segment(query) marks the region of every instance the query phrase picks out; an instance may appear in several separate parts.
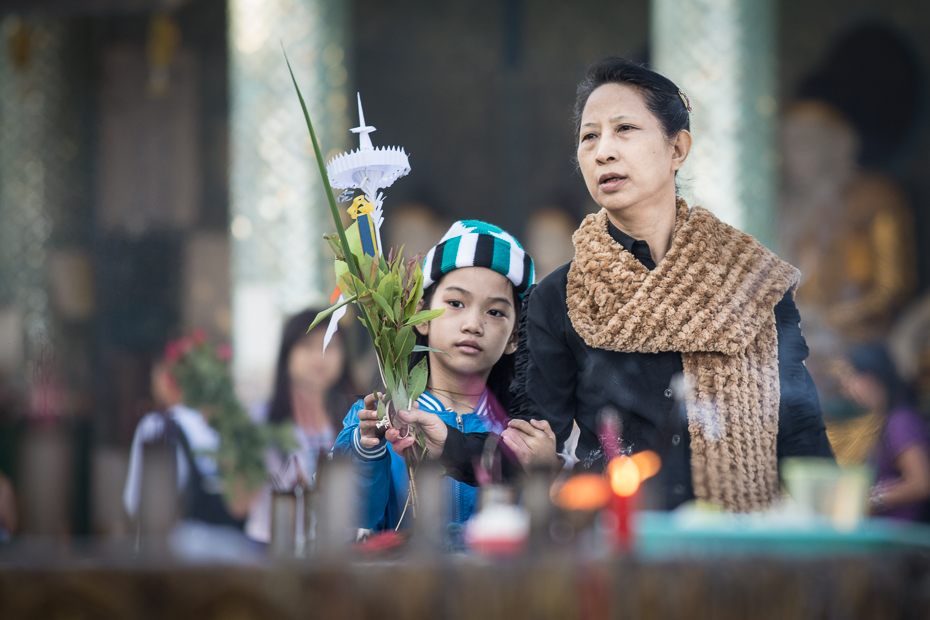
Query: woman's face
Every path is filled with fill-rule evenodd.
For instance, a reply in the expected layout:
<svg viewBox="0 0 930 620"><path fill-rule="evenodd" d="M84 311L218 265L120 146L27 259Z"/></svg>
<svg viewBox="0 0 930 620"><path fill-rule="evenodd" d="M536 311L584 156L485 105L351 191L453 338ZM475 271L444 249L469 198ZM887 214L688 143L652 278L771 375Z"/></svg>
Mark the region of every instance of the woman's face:
<svg viewBox="0 0 930 620"><path fill-rule="evenodd" d="M690 148L690 134L684 130L670 142L664 134L657 118L647 109L642 95L633 87L613 83L600 86L592 92L586 103L582 115L577 155L581 171L588 189L596 203L614 215L634 206L664 201L675 196L675 173L683 164Z"/></svg>
<svg viewBox="0 0 930 620"><path fill-rule="evenodd" d="M323 353L323 341L325 334L325 330L317 329L297 341L290 353L288 360L288 370L293 386L319 393L324 393L332 387L339 379L343 370L345 353L341 337L336 333L326 349L324 358Z"/></svg>

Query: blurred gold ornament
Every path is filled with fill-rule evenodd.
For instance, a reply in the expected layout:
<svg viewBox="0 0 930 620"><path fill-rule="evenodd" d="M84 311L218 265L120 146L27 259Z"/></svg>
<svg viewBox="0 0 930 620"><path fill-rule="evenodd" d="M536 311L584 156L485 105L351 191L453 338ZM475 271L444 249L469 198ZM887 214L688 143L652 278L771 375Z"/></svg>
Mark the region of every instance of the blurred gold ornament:
<svg viewBox="0 0 930 620"><path fill-rule="evenodd" d="M28 27L23 20L17 19L11 31L9 45L9 54L13 64L19 72L24 72L30 68L32 61L33 39Z"/></svg>
<svg viewBox="0 0 930 620"><path fill-rule="evenodd" d="M170 67L176 55L181 42L181 33L176 21L170 14L154 14L150 20L149 24L147 46L147 56L150 72L148 86L148 91L151 97L160 97L166 94L169 86L170 78Z"/></svg>

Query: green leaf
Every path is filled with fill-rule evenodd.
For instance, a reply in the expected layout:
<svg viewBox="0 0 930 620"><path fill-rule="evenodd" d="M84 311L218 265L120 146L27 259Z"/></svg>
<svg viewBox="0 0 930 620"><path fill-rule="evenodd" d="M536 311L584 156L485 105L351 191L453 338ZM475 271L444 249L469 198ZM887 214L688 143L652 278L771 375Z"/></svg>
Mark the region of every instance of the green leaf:
<svg viewBox="0 0 930 620"><path fill-rule="evenodd" d="M383 371L385 383L386 397L392 397L395 385L395 377L392 369L390 364L383 364Z"/></svg>
<svg viewBox="0 0 930 620"><path fill-rule="evenodd" d="M356 301L357 297L353 296L340 303L338 303L327 309L318 313L308 329L308 333L312 329L328 316L340 308L352 302Z"/></svg>
<svg viewBox="0 0 930 620"><path fill-rule="evenodd" d="M376 410L377 408L378 419L383 420L386 415L386 410L383 403L378 399Z"/></svg>
<svg viewBox="0 0 930 620"><path fill-rule="evenodd" d="M408 319L405 325L412 326L432 320L443 314L445 308L438 308L440 309L429 310L425 310L417 313Z"/></svg>
<svg viewBox="0 0 930 620"><path fill-rule="evenodd" d="M394 353L394 329L384 329L378 337L377 346L380 361L381 360L385 366L391 364L395 358Z"/></svg>
<svg viewBox="0 0 930 620"><path fill-rule="evenodd" d="M339 240L338 235L324 234L323 236L330 246L334 253L337 260L344 261L344 254L341 246Z"/></svg>
<svg viewBox="0 0 930 620"><path fill-rule="evenodd" d="M426 387L428 379L428 359L425 357L411 370L408 384L409 386L409 393L411 400L415 401L422 394Z"/></svg>
<svg viewBox="0 0 930 620"><path fill-rule="evenodd" d="M412 328L408 326L405 326L398 331L397 336L394 341L395 355L395 361L399 363L404 362L408 359L416 344L416 336Z"/></svg>
<svg viewBox="0 0 930 620"><path fill-rule="evenodd" d="M445 355L451 358L451 355L444 351L437 349L421 345L415 345L412 352L431 352L440 353Z"/></svg>
<svg viewBox="0 0 930 620"><path fill-rule="evenodd" d="M393 310L390 305L380 293L376 291L372 291L372 296L375 301L381 309L392 322L396 322L395 316Z"/></svg>
<svg viewBox="0 0 930 620"><path fill-rule="evenodd" d="M394 295L394 275L389 273L382 278L378 288L378 292L386 301L392 299Z"/></svg>

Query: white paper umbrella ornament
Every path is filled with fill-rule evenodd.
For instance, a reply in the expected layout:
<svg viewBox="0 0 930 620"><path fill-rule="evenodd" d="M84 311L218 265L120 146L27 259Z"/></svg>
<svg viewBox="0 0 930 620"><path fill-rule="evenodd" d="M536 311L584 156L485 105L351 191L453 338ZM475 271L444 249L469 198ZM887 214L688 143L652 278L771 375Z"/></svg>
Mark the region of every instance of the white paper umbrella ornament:
<svg viewBox="0 0 930 620"><path fill-rule="evenodd" d="M389 187L397 180L410 172L408 156L402 148L394 147L373 147L369 134L377 129L373 126L366 125L360 97L358 94L359 126L350 130L359 135L359 149L337 155L327 163L326 168L330 184L333 188L344 189L361 189L372 204L376 201L378 190Z"/></svg>

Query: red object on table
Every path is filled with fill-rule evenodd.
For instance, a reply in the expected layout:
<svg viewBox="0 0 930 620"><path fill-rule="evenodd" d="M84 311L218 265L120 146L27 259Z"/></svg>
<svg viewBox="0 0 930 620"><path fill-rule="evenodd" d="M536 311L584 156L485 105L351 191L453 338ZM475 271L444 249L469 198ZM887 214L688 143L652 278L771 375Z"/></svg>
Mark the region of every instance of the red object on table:
<svg viewBox="0 0 930 620"><path fill-rule="evenodd" d="M615 537L614 538L617 549L625 553L631 553L635 526L634 521L638 494L635 493L630 496L625 496L614 493L612 499L610 506L611 511L615 517L616 521Z"/></svg>

